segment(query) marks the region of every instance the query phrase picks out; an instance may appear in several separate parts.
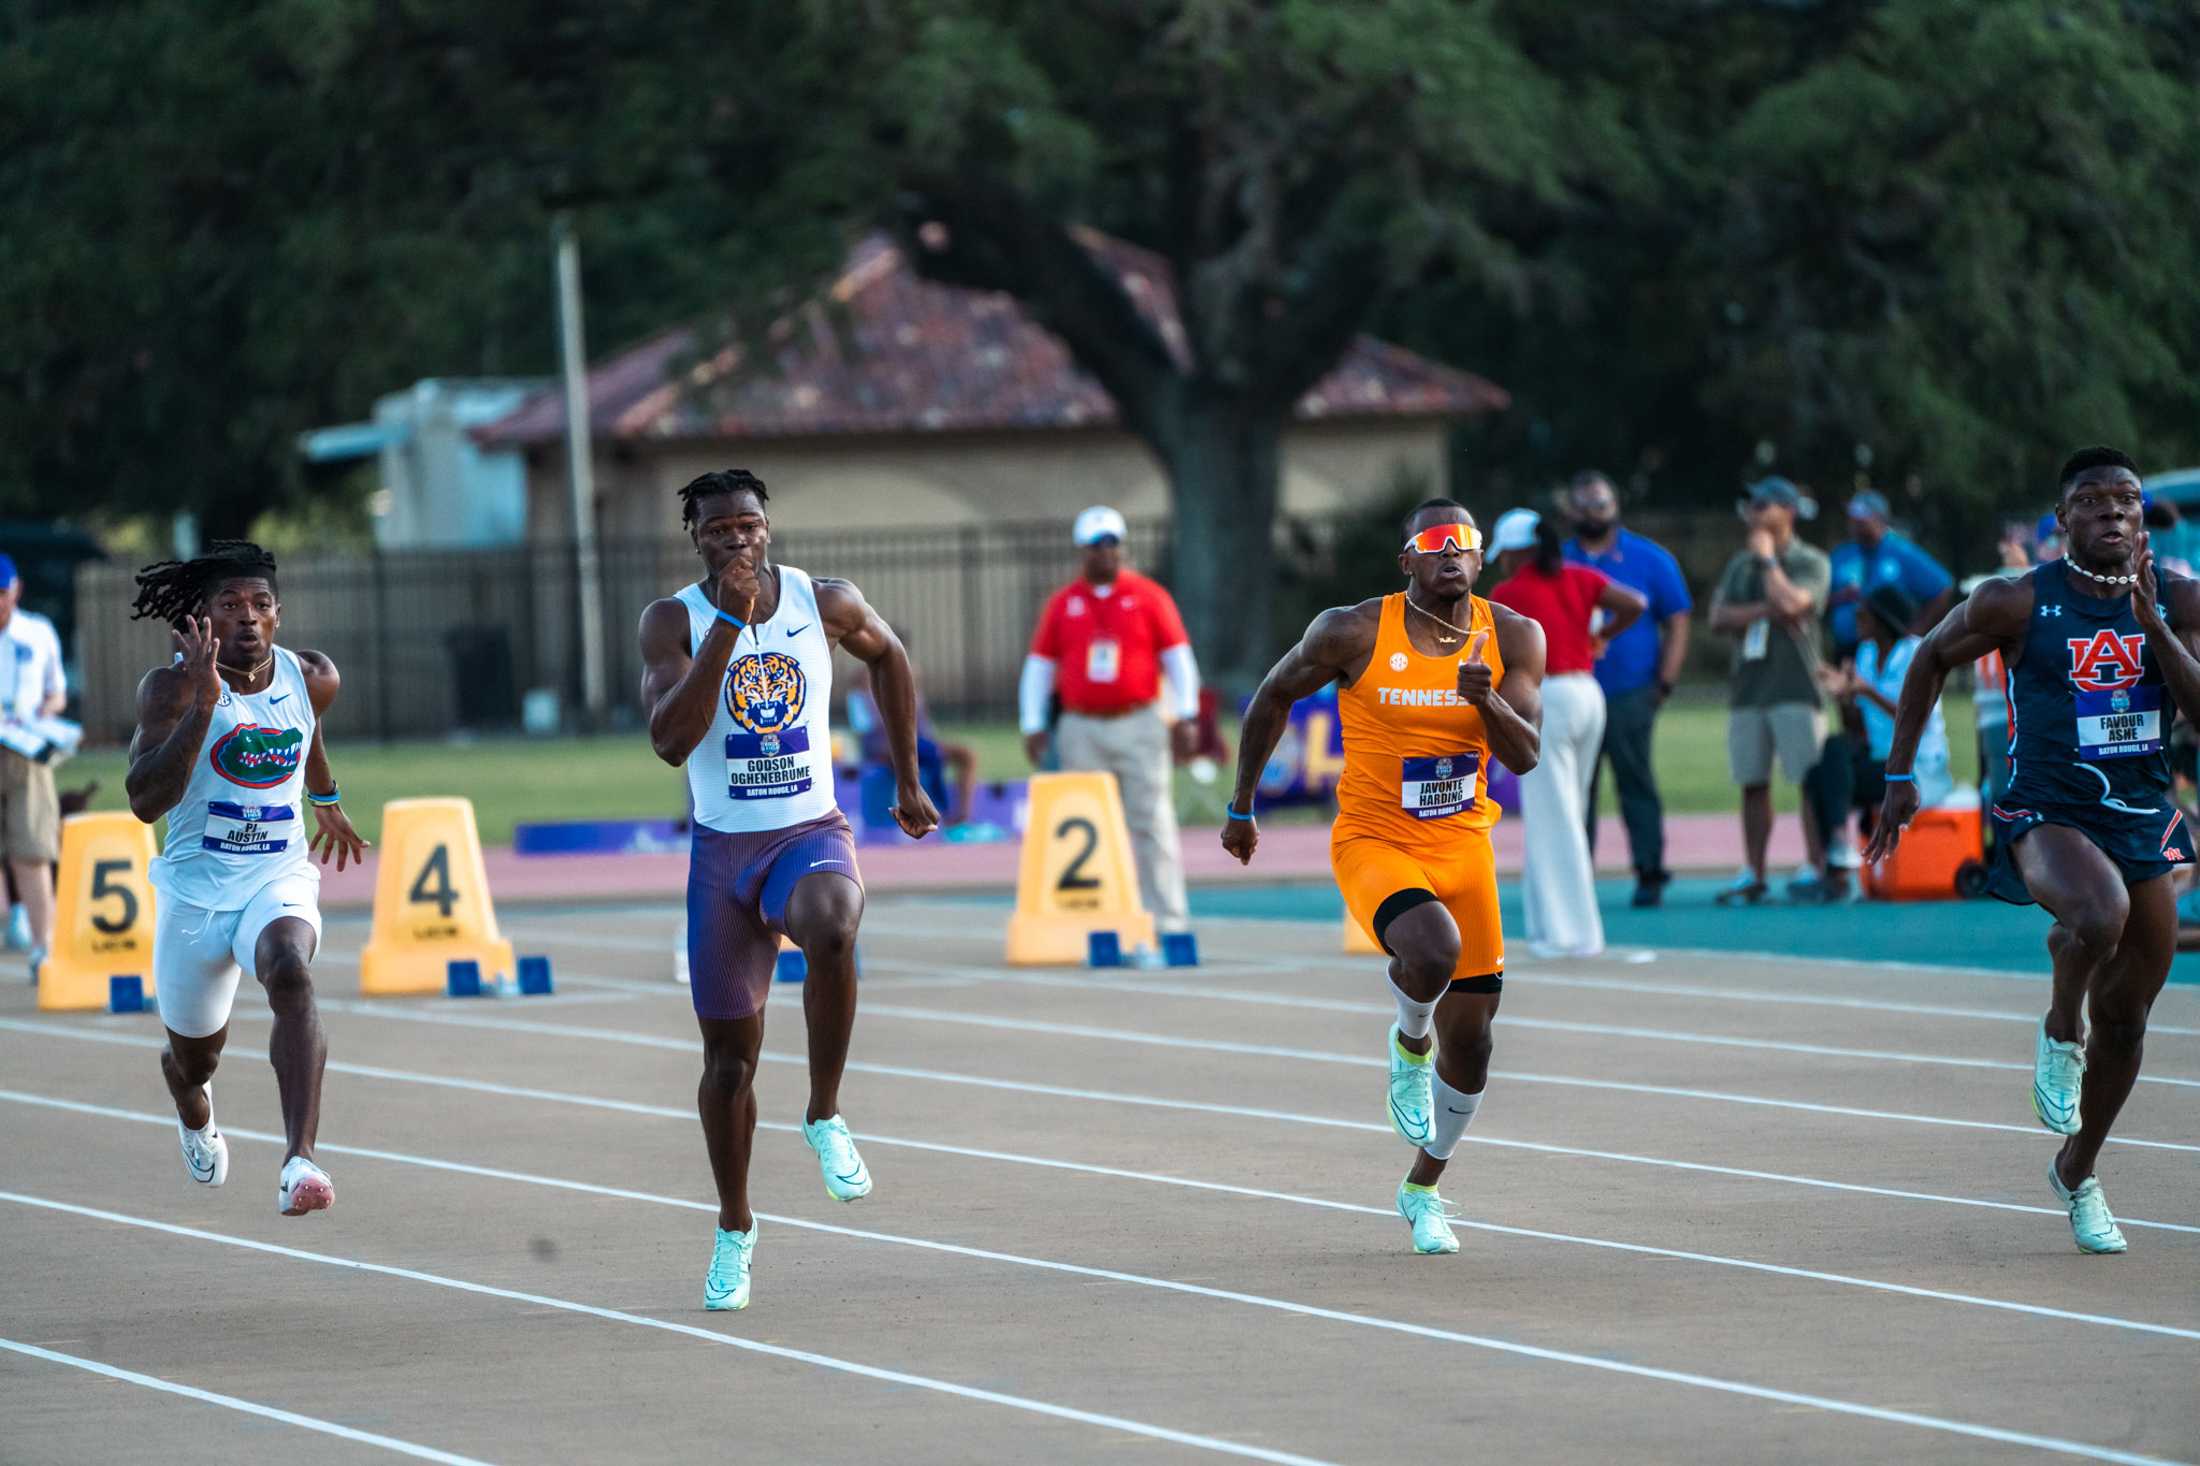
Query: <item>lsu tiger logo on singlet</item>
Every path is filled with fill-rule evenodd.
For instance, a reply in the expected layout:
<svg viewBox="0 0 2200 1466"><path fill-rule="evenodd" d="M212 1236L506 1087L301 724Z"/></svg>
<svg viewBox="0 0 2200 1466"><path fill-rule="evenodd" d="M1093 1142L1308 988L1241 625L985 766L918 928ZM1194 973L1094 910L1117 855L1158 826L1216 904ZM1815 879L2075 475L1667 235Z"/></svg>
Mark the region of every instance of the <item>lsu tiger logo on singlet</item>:
<svg viewBox="0 0 2200 1466"><path fill-rule="evenodd" d="M286 782L301 764L305 745L304 733L298 728L274 728L246 722L235 727L215 741L208 758L215 771L231 783L254 789L272 788Z"/></svg>
<svg viewBox="0 0 2200 1466"><path fill-rule="evenodd" d="M806 704L807 680L796 658L776 652L740 656L729 670L726 683L726 705L738 726L758 734L777 733L799 724Z"/></svg>

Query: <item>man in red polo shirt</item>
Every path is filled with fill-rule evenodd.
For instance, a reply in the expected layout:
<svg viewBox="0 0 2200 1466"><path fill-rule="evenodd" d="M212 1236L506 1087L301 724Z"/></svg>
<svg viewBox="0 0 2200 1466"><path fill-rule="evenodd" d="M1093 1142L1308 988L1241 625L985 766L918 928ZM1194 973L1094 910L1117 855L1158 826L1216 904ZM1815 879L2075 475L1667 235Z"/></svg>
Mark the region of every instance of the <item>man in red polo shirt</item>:
<svg viewBox="0 0 2200 1466"><path fill-rule="evenodd" d="M1145 905L1163 931L1184 930L1189 920L1173 791L1172 764L1194 753L1200 684L1196 664L1177 606L1165 587L1123 566L1124 517L1113 508L1095 506L1078 515L1072 535L1083 556L1082 575L1050 598L1041 613L1020 684L1021 727L1032 764L1039 767L1047 748L1050 699L1059 691L1062 709L1053 736L1062 769L1111 771L1120 785Z"/></svg>

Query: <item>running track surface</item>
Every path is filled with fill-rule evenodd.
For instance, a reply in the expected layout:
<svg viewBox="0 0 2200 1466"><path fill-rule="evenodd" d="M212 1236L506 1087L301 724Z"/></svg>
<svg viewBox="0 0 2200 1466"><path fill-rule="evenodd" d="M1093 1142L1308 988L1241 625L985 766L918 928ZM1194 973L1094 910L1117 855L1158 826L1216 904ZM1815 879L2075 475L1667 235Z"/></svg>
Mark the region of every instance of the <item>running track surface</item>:
<svg viewBox="0 0 2200 1466"><path fill-rule="evenodd" d="M729 1316L699 1308L715 1207L692 1105L699 1058L685 992L669 982L670 907L507 912L521 950L555 957L557 998L362 1002L350 997L364 922L333 919L318 973L331 1049L320 1153L338 1186L335 1211L299 1221L274 1215L279 1122L262 1006L246 991L215 1094L233 1165L220 1191L185 1180L149 1017L41 1016L21 988L0 996L0 1461L327 1461L1535 1461L2196 1460L2200 1445L2200 989L2163 995L2141 1082L2101 1171L2133 1249L2120 1259L2079 1256L2043 1179L2055 1140L2033 1126L2025 1098L2040 986L1984 973L1708 954L1515 964L1499 1019L1493 1089L1443 1188L1464 1209L1459 1256L1414 1258L1390 1198L1410 1154L1384 1123L1385 990L1375 961L1337 957L1334 921L1207 921L1205 968L1164 974L1002 970L999 910L901 898L875 901L864 935L865 990L843 1102L878 1185L853 1207L830 1202L795 1128L804 1100L799 989L779 987L770 1016L753 1199L763 1218L752 1308Z"/></svg>

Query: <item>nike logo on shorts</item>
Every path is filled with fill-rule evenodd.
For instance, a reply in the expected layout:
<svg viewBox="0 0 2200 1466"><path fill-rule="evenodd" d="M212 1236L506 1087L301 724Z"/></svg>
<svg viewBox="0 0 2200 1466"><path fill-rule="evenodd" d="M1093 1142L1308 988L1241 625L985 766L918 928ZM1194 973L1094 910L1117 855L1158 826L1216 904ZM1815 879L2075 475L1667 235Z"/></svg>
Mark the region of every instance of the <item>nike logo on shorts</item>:
<svg viewBox="0 0 2200 1466"><path fill-rule="evenodd" d="M828 866L839 866L845 863L834 860L819 860L811 863L809 869L815 869Z"/></svg>

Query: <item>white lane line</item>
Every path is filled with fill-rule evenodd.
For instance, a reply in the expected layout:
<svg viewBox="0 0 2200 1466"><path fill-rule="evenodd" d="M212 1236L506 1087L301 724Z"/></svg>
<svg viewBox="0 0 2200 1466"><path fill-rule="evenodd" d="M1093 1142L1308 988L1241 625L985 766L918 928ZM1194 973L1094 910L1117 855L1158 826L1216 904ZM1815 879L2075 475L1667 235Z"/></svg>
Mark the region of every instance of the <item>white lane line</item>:
<svg viewBox="0 0 2200 1466"><path fill-rule="evenodd" d="M1164 1278L777 1216L774 1223L847 1237L1198 1297L1316 1320L1459 1345L1491 1352L1925 1430L2133 1466L2175 1466L2159 1458L2067 1439L1620 1360ZM327 1264L405 1278L475 1293L695 1335L712 1341L924 1387L940 1388L945 1382L887 1371L642 1316L394 1267L314 1253L1 1190L0 1200ZM951 1385L952 1392L1172 1441L1265 1460L1298 1463L1307 1459L1045 1404Z"/></svg>
<svg viewBox="0 0 2200 1466"><path fill-rule="evenodd" d="M51 1363L67 1366L96 1375L379 1448L408 1457L455 1466L489 1466L486 1462L314 1417L191 1386L12 1339L0 1338L0 1350Z"/></svg>
<svg viewBox="0 0 2200 1466"><path fill-rule="evenodd" d="M11 1191L0 1191L0 1201L343 1269L423 1283L441 1288L682 1335L719 1345L892 1384L916 1388L1229 1455L1293 1466L1332 1466L1317 1459L1181 1431L1152 1424L871 1365L633 1313L401 1267L309 1251ZM786 1225L806 1225L835 1232L841 1229L774 1218Z"/></svg>
<svg viewBox="0 0 2200 1466"><path fill-rule="evenodd" d="M995 1091L1386 1135L1395 1133L1387 1124L1280 1110L1019 1081L851 1060L847 1071ZM2064 1209L1893 1188L1800 1175L1469 1133L1461 1143L1866 1195L2064 1218ZM558 1103L574 1103L692 1120L693 1111L618 1100L589 1100L555 1091L330 1060L329 1072ZM696 1055L698 1042L615 1030L592 1030L376 1007L363 1010L378 1018L466 1028L507 1028ZM164 1048L164 1039L115 1029L95 1030L0 1018L0 1030L147 1049ZM2200 1226L2119 1216L2118 1225L2200 1235ZM764 1050L759 1055L762 1062L807 1068L804 1055Z"/></svg>
<svg viewBox="0 0 2200 1466"><path fill-rule="evenodd" d="M1709 1265L2199 1342L2200 1330L1739 1258L1453 1217L1453 1226L1498 1235ZM1394 1228L1399 1215L1391 1208L1038 1156L880 1135L864 1129L855 1133L866 1145L913 1150L1271 1201L1378 1218ZM649 1202L715 1213L716 1203L692 1202L590 1183L484 1167L407 1153L322 1141L316 1147L321 1152ZM0 1088L0 1101L168 1129L174 1117ZM225 1136L273 1145L286 1144L284 1136L224 1125ZM558 1101L635 1112L636 1106L609 1104L590 1096L562 1095ZM693 1111L651 1106L645 1111L650 1117L692 1122ZM780 1122L759 1122L763 1129L798 1134L801 1126Z"/></svg>
<svg viewBox="0 0 2200 1466"><path fill-rule="evenodd" d="M1225 1040L1185 1038L1174 1035L1023 1018L868 1003L861 1009L869 1019L894 1019L1082 1039L1121 1044L1358 1067L1388 1068L1383 1057ZM1703 1089L1493 1069L1489 1077L1513 1082L1688 1099L1873 1120L2013 1133L2037 1138L2039 1126L1877 1110ZM2200 1144L2111 1136L2108 1143L2200 1154Z"/></svg>
<svg viewBox="0 0 2200 1466"><path fill-rule="evenodd" d="M1636 1026L1534 1018L1507 1011L1501 1020L1505 1026L1583 1035L1617 1037L1884 1062L2030 1072L2030 1063L1902 1051L1865 1049ZM1097 991L1370 1016L1389 1015L1395 1010L1390 1004L1200 985L1164 979L1054 976L1001 969L973 969L968 974L980 982L1068 991ZM2014 1019L2038 1027L2039 1016L1941 1008L1941 1015ZM879 959L869 964L885 971L917 973L941 970L934 964ZM2139 1081L2200 1089L2200 1078L2142 1075ZM2150 1023L2147 1033L2199 1031L2166 1029Z"/></svg>

